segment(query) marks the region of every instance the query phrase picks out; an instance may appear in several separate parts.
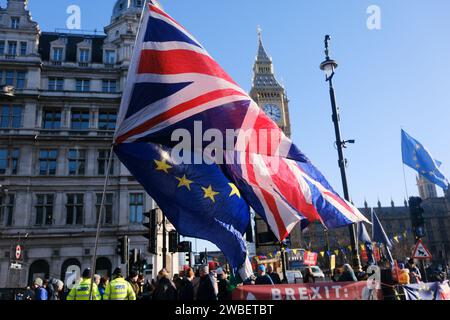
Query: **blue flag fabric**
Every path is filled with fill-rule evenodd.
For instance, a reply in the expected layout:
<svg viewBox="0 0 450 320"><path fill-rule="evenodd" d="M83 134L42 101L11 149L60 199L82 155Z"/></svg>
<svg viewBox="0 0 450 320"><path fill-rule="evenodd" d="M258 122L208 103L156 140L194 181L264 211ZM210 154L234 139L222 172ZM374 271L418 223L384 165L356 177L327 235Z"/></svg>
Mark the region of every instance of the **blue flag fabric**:
<svg viewBox="0 0 450 320"><path fill-rule="evenodd" d="M360 242L364 243L366 249L368 260L368 264L370 265L374 265L376 264L375 259L373 253L373 245L366 228L363 222L358 223L358 238Z"/></svg>
<svg viewBox="0 0 450 320"><path fill-rule="evenodd" d="M387 256L388 259L392 266L394 265L394 261L391 253L390 250L393 246L380 222L379 218L376 214L375 210L372 209L372 237L373 241L384 245L386 250Z"/></svg>
<svg viewBox="0 0 450 320"><path fill-rule="evenodd" d="M449 183L448 179L444 175L439 168L441 164L439 161L434 160L429 151L419 142L406 133L403 129L402 131L402 153L403 163L415 170L424 177L431 182L439 186L445 190L448 189Z"/></svg>
<svg viewBox="0 0 450 320"><path fill-rule="evenodd" d="M176 164L170 155L171 149L150 143L128 143L115 146L114 150L121 161L157 203L165 215L181 235L210 241L220 248L235 271L244 265L246 257L246 242L243 236L247 229L250 219L249 207L242 198L237 188L226 177L217 165L201 164ZM193 161L195 154L191 154Z"/></svg>

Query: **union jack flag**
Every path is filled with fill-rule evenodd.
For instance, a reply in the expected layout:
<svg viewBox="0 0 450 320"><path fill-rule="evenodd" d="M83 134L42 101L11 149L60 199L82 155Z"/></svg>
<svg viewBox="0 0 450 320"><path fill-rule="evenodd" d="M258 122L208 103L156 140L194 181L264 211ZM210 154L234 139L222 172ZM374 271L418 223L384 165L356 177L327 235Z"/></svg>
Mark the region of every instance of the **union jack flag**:
<svg viewBox="0 0 450 320"><path fill-rule="evenodd" d="M144 12L122 101L114 143L118 148L122 144L150 142L172 147L177 144L170 138L174 130L183 128L194 134L196 122L201 121L204 130L213 129L219 130L225 137L229 129L238 131L232 150L224 145L225 164L220 166L240 190L247 203L267 222L278 239L284 240L298 223L303 220L307 222L320 221L328 228L337 228L361 221L369 222L356 208L338 195L323 176L307 158L249 96L218 64L189 32L159 7L150 3Z"/></svg>

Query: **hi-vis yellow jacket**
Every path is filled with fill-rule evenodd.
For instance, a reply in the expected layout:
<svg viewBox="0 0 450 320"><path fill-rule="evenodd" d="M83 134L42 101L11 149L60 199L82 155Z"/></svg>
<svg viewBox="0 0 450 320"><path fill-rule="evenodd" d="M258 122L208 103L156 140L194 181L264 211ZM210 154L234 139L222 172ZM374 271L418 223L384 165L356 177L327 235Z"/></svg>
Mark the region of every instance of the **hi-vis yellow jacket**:
<svg viewBox="0 0 450 320"><path fill-rule="evenodd" d="M119 277L110 282L105 291L104 298L104 300L136 300L136 296L134 291L130 283L121 277Z"/></svg>
<svg viewBox="0 0 450 320"><path fill-rule="evenodd" d="M83 279L80 283L74 286L67 297L67 300L72 300L85 301L90 300L91 279ZM101 298L98 289L97 285L94 283L92 287L93 293L93 300L100 300Z"/></svg>

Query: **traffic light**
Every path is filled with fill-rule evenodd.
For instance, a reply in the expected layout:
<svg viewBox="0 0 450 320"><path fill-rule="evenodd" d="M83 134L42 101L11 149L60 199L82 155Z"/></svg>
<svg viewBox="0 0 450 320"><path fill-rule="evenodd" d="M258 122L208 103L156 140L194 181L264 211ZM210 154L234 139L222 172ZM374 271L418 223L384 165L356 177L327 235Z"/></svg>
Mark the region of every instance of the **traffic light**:
<svg viewBox="0 0 450 320"><path fill-rule="evenodd" d="M129 241L128 236L125 236L120 238L119 237L118 242L116 252L120 257L122 265L123 264L125 264L127 262L128 258L128 247Z"/></svg>
<svg viewBox="0 0 450 320"><path fill-rule="evenodd" d="M411 220L414 233L416 240L423 238L425 235L425 220L423 216L424 210L421 206L422 200L420 197L411 197L409 200L409 204Z"/></svg>
<svg viewBox="0 0 450 320"><path fill-rule="evenodd" d="M169 252L174 253L178 252L179 236L178 232L176 231L170 231L169 234Z"/></svg>
<svg viewBox="0 0 450 320"><path fill-rule="evenodd" d="M182 241L184 242L180 242L177 247L177 252L192 252L192 243L188 241Z"/></svg>
<svg viewBox="0 0 450 320"><path fill-rule="evenodd" d="M202 252L199 255L199 260L200 264L205 265L206 265L207 261L206 253Z"/></svg>
<svg viewBox="0 0 450 320"><path fill-rule="evenodd" d="M153 210L144 213L144 216L147 217L149 222L143 223L143 226L147 229L148 229L144 235L143 236L147 239L149 240L148 245L148 252L153 254L157 254L157 209L153 209Z"/></svg>
<svg viewBox="0 0 450 320"><path fill-rule="evenodd" d="M187 264L189 267L192 267L192 265L191 252L187 252L186 254L186 258Z"/></svg>

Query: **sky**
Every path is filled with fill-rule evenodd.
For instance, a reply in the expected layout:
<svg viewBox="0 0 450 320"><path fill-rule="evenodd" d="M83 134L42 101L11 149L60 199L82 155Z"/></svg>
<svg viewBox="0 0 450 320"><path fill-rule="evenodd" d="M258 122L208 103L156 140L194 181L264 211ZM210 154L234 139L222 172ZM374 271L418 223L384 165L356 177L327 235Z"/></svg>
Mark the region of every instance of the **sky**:
<svg viewBox="0 0 450 320"><path fill-rule="evenodd" d="M374 207L379 199L387 207L392 198L397 205L403 204L406 194L401 155L400 132L402 128L428 148L434 157L443 163L441 168L446 177L450 176L450 103L449 74L450 42L448 38L450 19L450 0L344 0L277 0L161 0L164 9L193 34L233 78L246 90L251 90L252 69L257 50L257 25L262 28L265 48L273 60L277 77L286 87L289 101L293 140L323 173L338 192L342 191L337 156L327 83L318 65L324 60L323 35L331 34L331 57L340 63L333 81L341 114L341 127L345 139L355 139L357 143L346 148L348 182L351 196L356 205L362 206L365 200ZM109 22L115 0L88 1L84 0L29 0L29 6L34 20L38 22L43 31L53 31L66 25L68 5L76 4L81 8L81 28L88 30L102 30ZM381 30L369 30L367 10L373 4L381 9ZM408 196L418 195L414 171L406 166L405 171Z"/></svg>

